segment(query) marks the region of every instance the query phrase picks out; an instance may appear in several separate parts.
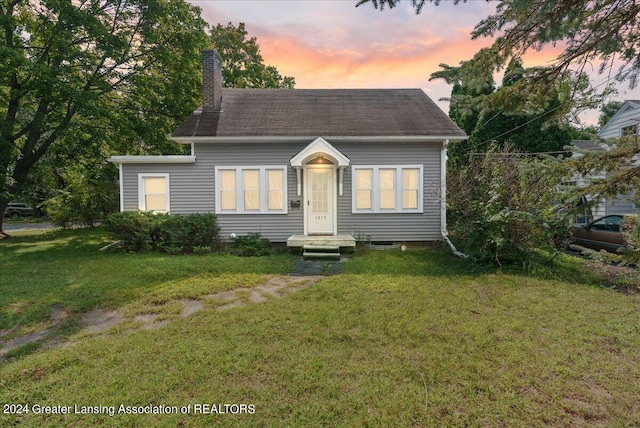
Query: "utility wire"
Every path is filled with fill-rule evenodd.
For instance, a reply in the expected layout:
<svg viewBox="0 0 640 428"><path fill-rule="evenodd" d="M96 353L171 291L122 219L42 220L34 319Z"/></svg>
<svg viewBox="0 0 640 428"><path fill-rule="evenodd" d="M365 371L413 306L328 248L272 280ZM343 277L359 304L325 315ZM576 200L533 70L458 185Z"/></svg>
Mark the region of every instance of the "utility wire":
<svg viewBox="0 0 640 428"><path fill-rule="evenodd" d="M476 144L473 146L468 148L463 152L467 153L472 150L495 139L511 133L548 114L562 107L561 105L549 110L544 112L532 119L509 130L491 138ZM615 77L610 76L602 82L592 88L595 89L615 79ZM501 108L497 113L483 124L479 127L483 127L496 117L502 110Z"/></svg>

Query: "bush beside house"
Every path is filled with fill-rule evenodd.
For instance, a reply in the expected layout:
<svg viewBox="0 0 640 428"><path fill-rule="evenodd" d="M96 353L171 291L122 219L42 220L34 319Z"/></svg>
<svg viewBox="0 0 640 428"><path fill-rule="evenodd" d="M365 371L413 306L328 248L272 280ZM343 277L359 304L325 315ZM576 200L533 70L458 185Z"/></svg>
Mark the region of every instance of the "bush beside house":
<svg viewBox="0 0 640 428"><path fill-rule="evenodd" d="M186 253L201 252L203 248L213 249L217 243L219 230L216 216L212 214L195 214L183 215L143 212L120 212L107 217L103 223L107 231L116 239L122 241L124 251L137 252L146 250L163 251L174 253Z"/></svg>

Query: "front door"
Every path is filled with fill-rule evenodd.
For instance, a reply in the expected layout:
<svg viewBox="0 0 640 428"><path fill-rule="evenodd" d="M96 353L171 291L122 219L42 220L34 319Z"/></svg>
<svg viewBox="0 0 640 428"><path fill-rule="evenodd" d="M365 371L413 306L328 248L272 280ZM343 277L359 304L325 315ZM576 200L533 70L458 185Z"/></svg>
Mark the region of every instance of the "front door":
<svg viewBox="0 0 640 428"><path fill-rule="evenodd" d="M334 167L320 167L315 165L309 166L306 170L305 202L307 225L307 234L334 235L335 198Z"/></svg>

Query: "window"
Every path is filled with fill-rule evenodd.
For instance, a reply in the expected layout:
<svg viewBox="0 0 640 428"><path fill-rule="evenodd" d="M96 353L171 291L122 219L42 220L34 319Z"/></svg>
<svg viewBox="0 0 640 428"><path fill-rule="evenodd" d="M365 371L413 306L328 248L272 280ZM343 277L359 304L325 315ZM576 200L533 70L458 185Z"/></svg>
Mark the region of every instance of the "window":
<svg viewBox="0 0 640 428"><path fill-rule="evenodd" d="M355 194L355 210L368 210L372 209L372 192L373 186L372 173L372 169L355 169L355 181L356 185Z"/></svg>
<svg viewBox="0 0 640 428"><path fill-rule="evenodd" d="M595 230L600 230L618 232L620 231L620 225L622 220L622 216L614 215L610 215L612 216L607 216L591 224L591 228Z"/></svg>
<svg viewBox="0 0 640 428"><path fill-rule="evenodd" d="M236 207L236 170L224 170L220 172L220 178L219 182L220 190L220 210L225 211L235 211Z"/></svg>
<svg viewBox="0 0 640 428"><path fill-rule="evenodd" d="M401 213L423 213L423 186L422 182L423 168L421 165L410 166L352 166L352 213L382 213L386 212Z"/></svg>
<svg viewBox="0 0 640 428"><path fill-rule="evenodd" d="M243 170L244 194L244 209L247 211L260 211L260 196L259 181L260 170Z"/></svg>
<svg viewBox="0 0 640 428"><path fill-rule="evenodd" d="M638 134L638 125L629 125L631 126L626 126L621 128L621 137L630 137L634 136Z"/></svg>
<svg viewBox="0 0 640 428"><path fill-rule="evenodd" d="M268 210L284 210L285 177L284 179L285 172L284 170L276 169L268 169L267 172Z"/></svg>
<svg viewBox="0 0 640 428"><path fill-rule="evenodd" d="M147 174L138 174L138 196L139 202L138 207L140 211L169 212L170 210L169 174L159 173L151 173Z"/></svg>
<svg viewBox="0 0 640 428"><path fill-rule="evenodd" d="M402 209L418 209L419 189L419 184L420 170L416 168L407 168L402 170L403 182Z"/></svg>
<svg viewBox="0 0 640 428"><path fill-rule="evenodd" d="M215 168L216 180L216 213L221 214L229 213L238 214L283 214L287 213L286 198L286 166L254 166L250 167L223 166Z"/></svg>
<svg viewBox="0 0 640 428"><path fill-rule="evenodd" d="M395 189L396 173L396 169L379 169L379 181L380 209L386 209L395 210L396 206L396 193Z"/></svg>

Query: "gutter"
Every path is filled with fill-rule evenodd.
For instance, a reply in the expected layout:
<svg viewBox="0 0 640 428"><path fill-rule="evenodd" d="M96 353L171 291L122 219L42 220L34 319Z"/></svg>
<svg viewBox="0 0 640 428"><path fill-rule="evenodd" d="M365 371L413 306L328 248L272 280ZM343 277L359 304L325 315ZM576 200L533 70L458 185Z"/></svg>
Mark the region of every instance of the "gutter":
<svg viewBox="0 0 640 428"><path fill-rule="evenodd" d="M199 143L261 143L307 143L318 138L318 135L311 135L307 136L182 136L170 137L173 141L184 144ZM321 137L327 141L332 143L353 142L387 142L391 143L398 142L443 142L441 141L456 142L466 140L469 136L451 135L403 135L375 136L345 136L323 135Z"/></svg>

